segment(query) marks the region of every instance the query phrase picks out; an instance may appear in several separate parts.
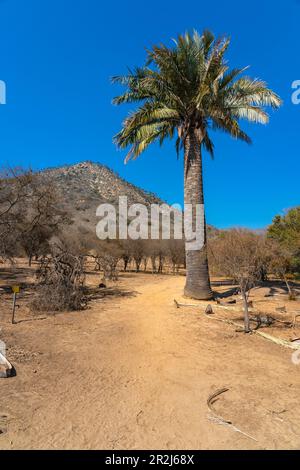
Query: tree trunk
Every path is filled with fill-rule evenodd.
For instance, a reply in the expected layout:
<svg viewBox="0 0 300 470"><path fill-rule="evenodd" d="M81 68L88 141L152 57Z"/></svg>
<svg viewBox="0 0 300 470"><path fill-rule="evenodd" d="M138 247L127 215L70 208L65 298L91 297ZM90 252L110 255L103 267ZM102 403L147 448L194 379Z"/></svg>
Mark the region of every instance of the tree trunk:
<svg viewBox="0 0 300 470"><path fill-rule="evenodd" d="M124 272L128 271L127 270L128 263L129 259L127 257L123 257L124 267Z"/></svg>
<svg viewBox="0 0 300 470"><path fill-rule="evenodd" d="M152 274L156 273L156 256L154 255L151 256L152 273Z"/></svg>
<svg viewBox="0 0 300 470"><path fill-rule="evenodd" d="M192 221L194 231L196 226L196 216L195 211L198 204L204 206L202 164L201 145L199 139L196 135L195 130L191 130L188 135L185 142L184 169L184 203L186 212L186 205L193 207L193 212ZM186 282L184 291L184 295L191 298L203 300L211 299L213 295L210 284L207 254L206 229L205 214L200 227L202 238L205 244L199 249L189 249L189 244L186 242Z"/></svg>
<svg viewBox="0 0 300 470"><path fill-rule="evenodd" d="M137 274L140 270L140 267L141 261L137 259L135 259L136 268L136 272Z"/></svg>
<svg viewBox="0 0 300 470"><path fill-rule="evenodd" d="M289 295L289 300L296 300L296 296L295 292L291 287L288 281L288 278L284 275L283 277L285 282L288 289Z"/></svg>
<svg viewBox="0 0 300 470"><path fill-rule="evenodd" d="M288 290L290 297L293 293L292 290L289 284L287 277L284 275L283 278Z"/></svg>
<svg viewBox="0 0 300 470"><path fill-rule="evenodd" d="M241 294L243 299L244 307L244 323L245 333L249 333L251 331L250 326L249 316L248 303L248 298L246 293L243 287L241 287Z"/></svg>

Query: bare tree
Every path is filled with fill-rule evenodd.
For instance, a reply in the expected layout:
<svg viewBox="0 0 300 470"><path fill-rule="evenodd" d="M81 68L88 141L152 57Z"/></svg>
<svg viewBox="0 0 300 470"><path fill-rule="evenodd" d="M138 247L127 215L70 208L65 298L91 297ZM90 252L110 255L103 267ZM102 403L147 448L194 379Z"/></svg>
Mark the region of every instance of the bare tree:
<svg viewBox="0 0 300 470"><path fill-rule="evenodd" d="M90 254L95 260L96 265L97 269L103 271L103 279L107 279L116 281L118 278L118 264L122 257L122 249L117 241L106 241L98 244L97 248L93 250Z"/></svg>
<svg viewBox="0 0 300 470"><path fill-rule="evenodd" d="M289 277L292 271L293 263L294 250L289 247L284 245L273 239L269 239L267 242L268 266L270 271L274 274L279 277L285 282L289 295L289 300L296 300L296 294L290 285L289 281Z"/></svg>
<svg viewBox="0 0 300 470"><path fill-rule="evenodd" d="M251 289L259 282L261 274L261 267L266 265L265 243L264 238L248 230L234 229L225 232L211 243L210 247L214 260L214 265L219 274L230 276L238 283L243 301L244 309L244 328L246 333L250 332L250 328L248 304L249 293Z"/></svg>
<svg viewBox="0 0 300 470"><path fill-rule="evenodd" d="M147 253L149 258L150 258L152 274L158 273L157 272L157 261L159 249L159 241L155 240L149 240L147 244Z"/></svg>
<svg viewBox="0 0 300 470"><path fill-rule="evenodd" d="M120 240L119 243L120 243L121 253L121 258L123 262L124 266L124 272L126 272L129 264L132 258L132 247L131 249L132 242L131 244L129 240Z"/></svg>
<svg viewBox="0 0 300 470"><path fill-rule="evenodd" d="M66 213L60 210L60 197L50 178L40 174L34 174L30 171L11 169L7 169L2 171L0 179L0 255L3 258L13 257L20 247L25 251L29 259L29 264L31 264L31 260L34 255L39 255L40 249L44 253L47 246L48 242L53 235L57 234L61 226L70 222L67 217Z"/></svg>
<svg viewBox="0 0 300 470"><path fill-rule="evenodd" d="M10 259L15 255L18 235L19 233L19 225L22 221L24 213L24 206L27 206L27 202L31 196L32 192L31 188L32 186L33 176L32 172L19 169L7 168L0 171L0 258L5 259L9 258Z"/></svg>
<svg viewBox="0 0 300 470"><path fill-rule="evenodd" d="M131 244L131 249L132 257L134 261L137 274L140 270L140 267L146 252L145 245L145 241L143 240L137 239L139 240L133 240Z"/></svg>
<svg viewBox="0 0 300 470"><path fill-rule="evenodd" d="M51 253L42 257L40 261L40 266L37 272L37 276L39 283L37 290L37 294L32 304L34 310L52 311L75 310L81 310L86 305L83 287L85 278L84 269L84 256L71 248L65 240L58 240L51 244Z"/></svg>
<svg viewBox="0 0 300 470"><path fill-rule="evenodd" d="M184 242L181 240L170 239L172 240L169 240L166 248L169 260L170 260L172 267L172 271L173 275L178 274L179 270L179 267L184 265L185 253L184 246Z"/></svg>

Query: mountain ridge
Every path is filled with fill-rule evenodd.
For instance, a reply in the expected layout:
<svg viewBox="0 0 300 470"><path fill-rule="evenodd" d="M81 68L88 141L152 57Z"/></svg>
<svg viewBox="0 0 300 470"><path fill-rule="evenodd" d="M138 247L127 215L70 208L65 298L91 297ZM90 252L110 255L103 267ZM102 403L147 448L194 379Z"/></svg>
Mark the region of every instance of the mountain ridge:
<svg viewBox="0 0 300 470"><path fill-rule="evenodd" d="M101 204L108 203L115 206L118 214L119 196L127 196L128 206L137 203L145 205L149 208L151 204L163 204L165 202L152 192L144 190L120 177L116 172L107 166L100 163L87 160L79 163L46 168L37 172L50 178L52 182L57 189L61 200L61 209L66 211L73 221L72 228L74 232L74 236L81 236L89 233L95 235L96 224L99 220L96 216L97 207Z"/></svg>
<svg viewBox="0 0 300 470"><path fill-rule="evenodd" d="M97 207L101 204L108 203L114 205L118 215L118 196L127 196L128 206L138 203L145 205L149 208L151 204L168 204L153 192L147 191L127 181L116 172L107 166L99 162L94 162L87 160L81 162L42 169L38 173L42 175L49 176L60 195L62 201L61 208L67 212L73 221L72 227L75 236L79 236L91 234L96 237L96 226L99 220L96 215ZM219 230L209 225L207 227L209 233L213 234Z"/></svg>
<svg viewBox="0 0 300 470"><path fill-rule="evenodd" d="M118 190L120 195L126 195L129 199L129 203L145 202L146 203L164 203L164 201L154 193L129 182L124 178L120 176L117 172L106 165L99 162L94 162L88 160L73 164L69 164L52 167L49 167L39 171L39 173L49 175L58 183L63 180L68 186L72 185L71 177L72 177L78 180L78 176L82 176L85 181L90 183L90 188L94 194L96 194L106 201L111 200L111 197L115 198L115 195L111 192ZM112 187L108 187L108 183L113 183ZM134 196L136 200L132 200Z"/></svg>

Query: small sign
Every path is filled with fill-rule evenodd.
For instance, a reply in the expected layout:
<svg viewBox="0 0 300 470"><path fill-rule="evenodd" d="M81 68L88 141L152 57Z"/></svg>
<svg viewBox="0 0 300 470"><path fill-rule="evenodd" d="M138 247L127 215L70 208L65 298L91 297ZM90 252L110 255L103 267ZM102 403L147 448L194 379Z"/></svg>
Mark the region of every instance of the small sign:
<svg viewBox="0 0 300 470"><path fill-rule="evenodd" d="M12 292L16 294L20 292L20 286L12 286Z"/></svg>

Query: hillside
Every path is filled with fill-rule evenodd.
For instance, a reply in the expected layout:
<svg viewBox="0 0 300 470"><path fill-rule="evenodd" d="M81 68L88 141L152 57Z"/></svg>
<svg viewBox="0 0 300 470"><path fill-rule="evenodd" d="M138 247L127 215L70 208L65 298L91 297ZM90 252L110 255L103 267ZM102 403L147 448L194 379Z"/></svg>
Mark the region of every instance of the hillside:
<svg viewBox="0 0 300 470"><path fill-rule="evenodd" d="M112 170L102 164L87 161L76 164L43 170L45 174L49 174L54 180L57 186L64 195L66 204L71 205L78 210L85 210L92 205L98 205L106 202L113 203L117 203L119 196L128 196L128 204L139 203L149 205L152 203L160 203L164 202L154 194L143 190L133 184L129 183Z"/></svg>
<svg viewBox="0 0 300 470"><path fill-rule="evenodd" d="M96 210L99 205L103 203L110 203L118 206L118 196L127 196L128 200L128 205L135 203L139 203L149 206L154 203L163 204L162 200L158 198L155 194L145 191L121 178L118 174L102 164L86 161L77 164L47 169L41 172L46 176L50 176L63 199L62 208L68 211L74 221L74 225L78 228L81 233L91 232L95 233L95 229L97 221L96 214Z"/></svg>
<svg viewBox="0 0 300 470"><path fill-rule="evenodd" d="M97 222L96 211L97 207L103 203L109 203L114 204L118 209L118 196L127 196L128 200L128 205L139 203L148 206L152 204L161 204L165 202L153 193L144 190L128 182L122 178L115 172L104 165L88 161L76 164L52 168L41 171L45 176L49 176L62 196L62 209L67 210L74 222L73 227L74 232L78 231L81 236L88 233L94 235ZM208 226L208 235L213 236L219 231L212 226Z"/></svg>

